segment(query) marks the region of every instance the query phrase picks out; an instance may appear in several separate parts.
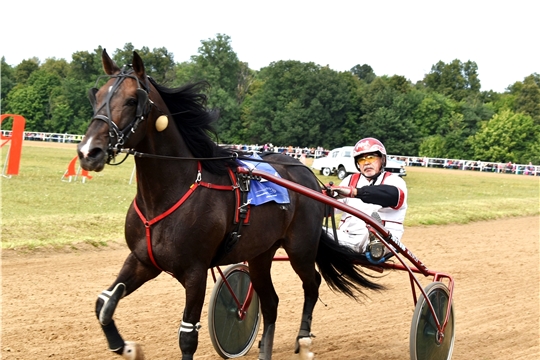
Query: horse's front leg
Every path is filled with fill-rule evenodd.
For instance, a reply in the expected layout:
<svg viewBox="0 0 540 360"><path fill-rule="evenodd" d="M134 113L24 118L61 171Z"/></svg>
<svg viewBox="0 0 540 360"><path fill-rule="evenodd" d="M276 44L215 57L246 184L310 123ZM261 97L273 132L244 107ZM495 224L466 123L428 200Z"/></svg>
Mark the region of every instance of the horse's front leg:
<svg viewBox="0 0 540 360"><path fill-rule="evenodd" d="M206 289L207 269L190 269L188 274L181 282L185 288L186 302L182 320L179 330L179 344L182 354L182 360L192 360L198 345L198 339L201 315Z"/></svg>
<svg viewBox="0 0 540 360"><path fill-rule="evenodd" d="M108 289L103 291L98 297L96 304L96 315L101 325L111 351L123 356L125 359L134 360L145 359L142 351L136 343L124 341L118 331L113 319L114 312L120 299L128 295L137 289L146 282L156 277L161 272L158 269L144 265L131 253L127 258L116 280Z"/></svg>

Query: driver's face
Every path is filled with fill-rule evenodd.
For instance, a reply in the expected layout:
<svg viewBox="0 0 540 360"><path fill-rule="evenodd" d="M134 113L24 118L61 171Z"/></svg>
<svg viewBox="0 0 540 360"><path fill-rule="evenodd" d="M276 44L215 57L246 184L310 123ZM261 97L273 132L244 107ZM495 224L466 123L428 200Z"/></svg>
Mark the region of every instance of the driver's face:
<svg viewBox="0 0 540 360"><path fill-rule="evenodd" d="M375 175L381 171L382 164L382 160L381 156L377 153L366 153L356 159L362 174L367 177L370 177Z"/></svg>

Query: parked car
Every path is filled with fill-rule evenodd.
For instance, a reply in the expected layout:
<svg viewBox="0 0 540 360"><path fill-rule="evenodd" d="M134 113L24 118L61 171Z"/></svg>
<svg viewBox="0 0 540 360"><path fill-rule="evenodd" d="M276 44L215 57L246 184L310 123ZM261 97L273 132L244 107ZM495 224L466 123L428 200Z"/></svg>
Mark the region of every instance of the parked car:
<svg viewBox="0 0 540 360"><path fill-rule="evenodd" d="M390 172L395 173L402 177L406 176L406 168L405 170L406 163L403 161L391 158L387 156L387 162L385 168L386 171Z"/></svg>
<svg viewBox="0 0 540 360"><path fill-rule="evenodd" d="M341 180L350 174L359 172L356 167L352 155L354 147L352 146L347 146L334 149L329 152L328 156L315 159L311 166L314 170L318 170L322 175L327 176L334 174ZM387 156L387 162L385 170L394 173L396 173L400 176L406 176L405 163L391 158Z"/></svg>

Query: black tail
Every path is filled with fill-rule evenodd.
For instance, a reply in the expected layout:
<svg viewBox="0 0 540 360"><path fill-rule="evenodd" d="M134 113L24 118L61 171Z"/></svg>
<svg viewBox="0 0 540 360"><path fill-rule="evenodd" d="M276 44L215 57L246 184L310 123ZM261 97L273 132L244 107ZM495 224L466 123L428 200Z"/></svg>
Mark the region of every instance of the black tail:
<svg viewBox="0 0 540 360"><path fill-rule="evenodd" d="M363 294L362 288L367 288L375 290L384 290L385 287L369 280L365 276L370 276L363 271L359 265L355 265L355 261L362 260L362 255L350 248L340 244L323 231L321 235L316 261L321 274L330 288L336 292L340 292L357 300L357 294Z"/></svg>

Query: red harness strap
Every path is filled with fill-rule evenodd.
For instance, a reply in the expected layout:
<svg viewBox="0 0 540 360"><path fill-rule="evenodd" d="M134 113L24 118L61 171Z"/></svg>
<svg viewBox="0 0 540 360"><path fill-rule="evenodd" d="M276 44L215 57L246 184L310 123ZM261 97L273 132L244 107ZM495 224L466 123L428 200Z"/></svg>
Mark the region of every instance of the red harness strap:
<svg viewBox="0 0 540 360"><path fill-rule="evenodd" d="M162 269L157 263L153 255L152 247L151 226L170 215L172 213L186 201L199 185L201 186L217 190L239 191L236 182L232 185L217 185L201 181L202 167L200 162L198 162L198 169L197 178L194 184L192 184L187 192L183 195L181 199L170 208L163 213L150 220L147 220L138 206L135 198L134 201L134 208L139 216L145 227L146 231L146 238L148 254L153 265L160 270L165 272L173 276L173 274ZM231 175L233 171L229 169ZM231 179L236 179L232 175Z"/></svg>
<svg viewBox="0 0 540 360"><path fill-rule="evenodd" d="M350 178L349 186L357 187L357 185L361 176L361 173L355 173L351 175L351 180ZM386 178L392 174L389 172L385 172L382 179L381 184L383 184Z"/></svg>

